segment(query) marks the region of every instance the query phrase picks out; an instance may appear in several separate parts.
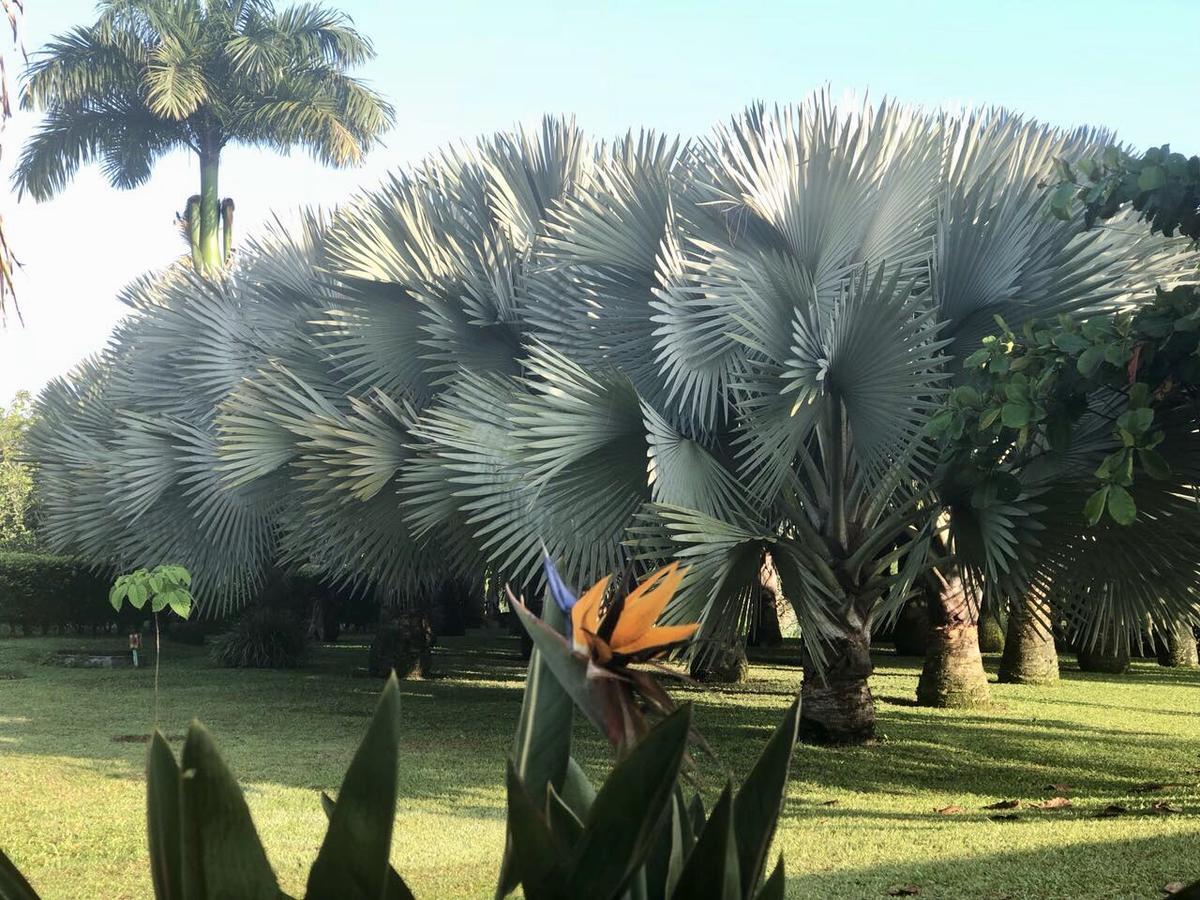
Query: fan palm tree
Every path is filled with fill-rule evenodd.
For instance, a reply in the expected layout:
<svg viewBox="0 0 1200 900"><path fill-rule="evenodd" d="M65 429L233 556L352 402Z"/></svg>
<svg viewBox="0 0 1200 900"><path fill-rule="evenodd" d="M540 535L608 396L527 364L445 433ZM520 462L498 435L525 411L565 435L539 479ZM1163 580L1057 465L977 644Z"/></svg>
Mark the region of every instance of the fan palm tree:
<svg viewBox="0 0 1200 900"><path fill-rule="evenodd" d="M1178 267L1165 242L1116 229L1089 232L1046 215L1039 184L1056 156L1083 152L1106 136L1056 131L1000 112L966 116L913 112L889 103L844 114L821 96L796 109L752 109L706 139L687 145L648 133L594 145L562 120L437 157L349 204L297 245L277 240L251 252L217 285L187 274L145 284L137 313L93 370L50 390L35 438L55 546L134 561L169 550L218 586L249 584L278 555L314 561L335 577L379 583L403 603L449 572L485 568L519 586L533 580L544 545L576 584L674 556L690 566L667 620L702 621L700 654L737 640L751 617L765 559L770 561L804 631L804 734L823 741L862 741L874 732L869 649L872 626L896 612L915 589L929 589L936 631L921 697L935 703L975 696L982 673L974 631L980 589L1004 596L1032 584L1095 631L1130 629L1124 610L1148 605L1135 548L1108 567L1078 565L1038 537L1059 531L1051 490L1070 490L1069 478L1023 473L1019 495L976 506L942 467L928 427L964 356L994 327L993 320L1106 313ZM1200 523L1179 505L1163 501L1164 526L1186 541ZM217 603L200 583L198 601Z"/></svg>
<svg viewBox="0 0 1200 900"><path fill-rule="evenodd" d="M157 159L176 149L188 149L199 158L200 180L196 218L191 221L194 266L202 273L219 270L230 249L229 220L224 254L220 246L222 205L218 184L222 151L232 144L264 145L283 151L301 145L326 165L356 165L393 121L393 108L363 82L347 75L347 70L373 57L371 45L342 13L309 3L276 10L270 0L103 0L98 21L56 37L32 58L21 97L22 108L45 112L44 121L26 145L13 175L16 188L44 201L61 190L82 164L98 159L112 185L128 190L146 182Z"/></svg>

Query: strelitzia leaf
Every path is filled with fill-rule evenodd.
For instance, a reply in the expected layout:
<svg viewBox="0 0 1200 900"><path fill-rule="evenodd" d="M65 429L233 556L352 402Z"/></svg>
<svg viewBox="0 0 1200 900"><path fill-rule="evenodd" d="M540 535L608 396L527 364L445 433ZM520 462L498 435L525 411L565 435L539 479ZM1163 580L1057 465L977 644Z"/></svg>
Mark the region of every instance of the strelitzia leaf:
<svg viewBox="0 0 1200 900"><path fill-rule="evenodd" d="M0 850L0 899L5 900L40 900L39 896L17 868L2 850Z"/></svg>
<svg viewBox="0 0 1200 900"><path fill-rule="evenodd" d="M549 672L574 703L602 733L608 734L603 698L598 685L598 680L589 678L587 660L574 652L561 634L540 620L523 604L511 598L512 605L526 631L530 636Z"/></svg>
<svg viewBox="0 0 1200 900"><path fill-rule="evenodd" d="M734 803L734 818L742 896L749 897L753 895L761 878L786 792L789 766L796 740L799 718L799 698L791 706L759 757L754 767L738 791Z"/></svg>
<svg viewBox="0 0 1200 900"><path fill-rule="evenodd" d="M310 900L333 900L339 898L370 900L383 896L388 881L389 859L397 793L397 749L400 736L400 703L398 683L394 672L389 678L380 699L372 722L345 775L321 850L309 874L306 897Z"/></svg>
<svg viewBox="0 0 1200 900"><path fill-rule="evenodd" d="M513 864L517 879L527 900L565 900L572 895L568 893L563 862L567 850L551 830L521 781L513 763L509 759L506 778L507 784L508 826L512 842Z"/></svg>
<svg viewBox="0 0 1200 900"><path fill-rule="evenodd" d="M572 698L556 677L542 650L536 646L531 655L513 749L513 759L517 772L532 797L545 798L549 786L562 791L567 798L573 796L565 787L570 764L571 734L574 705ZM516 875L511 866L511 849L507 842L497 889L497 896L503 896L517 886ZM561 634L567 618L556 602L543 603L543 615L548 629Z"/></svg>
<svg viewBox="0 0 1200 900"><path fill-rule="evenodd" d="M674 793L690 730L691 707L687 704L657 724L614 769L598 793L585 824L585 831L571 856L570 877L571 897L609 900L627 888L651 852L656 834L665 823L665 813Z"/></svg>
<svg viewBox="0 0 1200 900"><path fill-rule="evenodd" d="M719 900L741 900L740 877L738 867L738 848L734 830L733 798L731 785L727 785L707 821L686 863L672 897L676 900L688 900L701 897Z"/></svg>
<svg viewBox="0 0 1200 900"><path fill-rule="evenodd" d="M582 835L584 827L581 819L551 785L547 789L547 802L546 817L552 831L566 846L573 847Z"/></svg>
<svg viewBox="0 0 1200 900"><path fill-rule="evenodd" d="M246 900L278 900L279 888L256 831L240 787L226 766L208 732L199 722L193 722L189 728L182 755L181 827L183 897L187 900L207 900L214 897L237 897Z"/></svg>
<svg viewBox="0 0 1200 900"><path fill-rule="evenodd" d="M770 876L756 895L755 900L784 900L786 888L786 879L784 869L784 860L781 855L776 866Z"/></svg>
<svg viewBox="0 0 1200 900"><path fill-rule="evenodd" d="M156 730L152 736L147 759L147 832L152 882L157 900L180 900L184 896L182 883L180 771L174 755L162 734Z"/></svg>
<svg viewBox="0 0 1200 900"><path fill-rule="evenodd" d="M586 819L596 796L596 789L573 757L568 760L567 769L562 791L562 796L564 800L581 820Z"/></svg>
<svg viewBox="0 0 1200 900"><path fill-rule="evenodd" d="M391 865L389 864L386 888L382 900L414 900L413 895L401 877ZM327 818L331 818L336 807L336 802L326 793L322 791L321 796L322 808Z"/></svg>
<svg viewBox="0 0 1200 900"><path fill-rule="evenodd" d="M677 787L671 802L669 826L660 831L651 854L645 865L648 898L652 900L665 900L670 897L682 871L684 861L691 848L693 838L684 805L682 790Z"/></svg>

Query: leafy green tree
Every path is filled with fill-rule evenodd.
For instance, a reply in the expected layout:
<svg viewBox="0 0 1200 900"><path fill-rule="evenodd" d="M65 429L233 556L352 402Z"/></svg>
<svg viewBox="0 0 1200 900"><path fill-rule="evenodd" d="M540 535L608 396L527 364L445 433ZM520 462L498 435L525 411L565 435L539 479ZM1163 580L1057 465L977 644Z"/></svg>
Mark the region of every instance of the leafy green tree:
<svg viewBox="0 0 1200 900"><path fill-rule="evenodd" d="M34 531L33 474L23 455L26 435L33 420L31 397L27 391L20 391L6 410L0 407L0 546L12 549L27 549L35 543Z"/></svg>
<svg viewBox="0 0 1200 900"><path fill-rule="evenodd" d="M1038 522L1043 550L1004 567L1011 594L1023 596L1010 619L1010 646L1000 676L1021 681L1045 677L1054 652L1049 623L1054 615L1071 614L1084 600L1077 592L1081 571L1106 571L1108 584L1121 579L1127 586L1102 599L1121 618L1146 620L1171 658L1195 664L1194 626L1200 622L1194 591L1200 572L1190 561L1196 521L1191 488L1200 474L1195 409L1200 390L1200 300L1195 259L1164 273L1164 282L1125 309L1080 320L1071 316L1027 321L1019 330L998 317L997 328L965 362L967 382L953 392L931 428L947 438L947 467L977 507L1001 504ZM1132 209L1152 233L1200 240L1200 157L1187 158L1163 146L1134 157L1115 148L1074 161L1058 160L1050 210L1063 221L1080 220L1090 229ZM1081 649L1125 653L1125 635L1099 626L1080 638ZM991 549L997 566L1007 556Z"/></svg>
<svg viewBox="0 0 1200 900"><path fill-rule="evenodd" d="M346 71L373 57L371 42L354 30L347 15L310 3L277 10L269 0L102 0L98 21L56 37L33 57L21 96L22 108L45 111L43 123L27 143L14 174L14 186L42 201L59 192L82 164L98 159L113 186L128 189L145 183L159 157L179 148L196 153L200 166L199 202L188 226L193 235L193 261L198 272L217 272L229 252L231 222L228 218L225 253L220 248L222 204L219 179L222 150L232 144L263 145L282 151L301 145L326 165L356 165L394 120L392 106Z"/></svg>
<svg viewBox="0 0 1200 900"><path fill-rule="evenodd" d="M1079 214L1081 205L1084 222L1090 228L1095 221L1111 219L1129 206L1138 213L1138 217L1149 224L1151 232L1171 236L1178 234L1200 241L1200 156L1187 157L1164 146L1148 148L1140 157L1110 146L1099 157L1086 157L1077 161L1073 167L1069 160L1059 160L1058 177L1052 199L1053 213L1067 221Z"/></svg>

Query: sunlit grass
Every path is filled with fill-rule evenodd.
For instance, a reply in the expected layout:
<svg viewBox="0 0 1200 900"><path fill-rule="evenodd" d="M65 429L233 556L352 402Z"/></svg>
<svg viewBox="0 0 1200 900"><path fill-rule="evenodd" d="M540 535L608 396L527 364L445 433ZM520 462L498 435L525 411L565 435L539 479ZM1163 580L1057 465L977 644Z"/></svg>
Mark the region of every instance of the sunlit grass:
<svg viewBox="0 0 1200 900"><path fill-rule="evenodd" d="M880 897L900 885L917 884L923 897L1106 898L1157 897L1164 883L1200 877L1200 676L1138 663L1130 676L1088 676L1068 671L1057 687L993 686L997 708L983 712L932 711L911 706L918 666L881 654L874 684L884 741L856 750L799 749L778 844L787 859L790 897ZM142 768L144 746L132 738L149 730L153 717L152 674L147 670L75 670L40 665L48 650L81 642L80 638L0 640L0 670L19 675L0 681L0 843L49 900L150 897L145 851ZM178 742L192 716L205 720L244 786L264 843L285 889L299 894L324 829L317 791L336 788L373 707L380 683L353 675L366 649L352 639L321 651L307 669L281 672L210 669L200 649L165 644L160 695L161 729ZM395 863L421 898L490 896L503 837L503 766L519 704L522 670L511 638L494 632L446 642L436 658L444 677L404 682L400 809L394 847ZM745 773L793 694L799 673L790 666L759 664L746 685L724 690L674 690L678 698L695 701L697 723L735 777ZM580 754L599 777L607 750L581 723L577 731ZM1071 784L1072 808L1051 812L1026 808L1050 795L1048 784ZM1016 821L993 821L981 807L1000 799L1021 799ZM726 772L702 759L703 782L711 794ZM1130 811L1117 818L1096 818L1102 808L1116 802ZM1151 794L1134 791L1148 782L1180 783ZM1156 814L1151 805L1163 799L1185 812ZM967 811L947 817L934 810L954 804Z"/></svg>

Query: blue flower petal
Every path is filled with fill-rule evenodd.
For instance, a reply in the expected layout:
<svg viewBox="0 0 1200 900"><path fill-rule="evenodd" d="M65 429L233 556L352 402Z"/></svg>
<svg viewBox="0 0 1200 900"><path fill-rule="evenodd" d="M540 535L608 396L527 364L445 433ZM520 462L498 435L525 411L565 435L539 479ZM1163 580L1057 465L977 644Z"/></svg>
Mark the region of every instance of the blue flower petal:
<svg viewBox="0 0 1200 900"><path fill-rule="evenodd" d="M578 598L565 584L559 575L548 553L543 558L545 574L550 593L558 606L565 614L569 615Z"/></svg>

